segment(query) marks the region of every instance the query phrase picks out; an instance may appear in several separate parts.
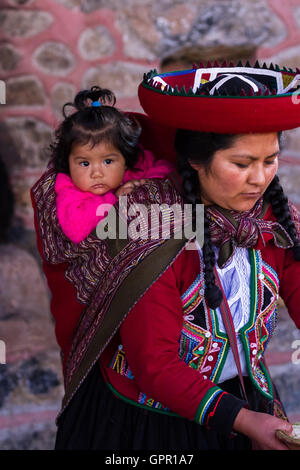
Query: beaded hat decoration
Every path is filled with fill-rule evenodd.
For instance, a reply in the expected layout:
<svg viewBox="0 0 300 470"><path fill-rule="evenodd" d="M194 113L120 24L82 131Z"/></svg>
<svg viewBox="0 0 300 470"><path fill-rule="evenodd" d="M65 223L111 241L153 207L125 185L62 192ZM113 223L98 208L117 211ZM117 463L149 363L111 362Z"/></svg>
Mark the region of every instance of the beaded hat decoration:
<svg viewBox="0 0 300 470"><path fill-rule="evenodd" d="M258 133L282 131L300 126L300 70L281 68L277 65L260 65L258 61L252 67L248 61L244 66L241 61L236 65L224 62L221 67L218 63L195 66L191 69L158 74L156 70L152 70L145 75L138 91L140 103L146 114L156 122L170 127L218 133L229 133L233 134L254 132Z"/></svg>

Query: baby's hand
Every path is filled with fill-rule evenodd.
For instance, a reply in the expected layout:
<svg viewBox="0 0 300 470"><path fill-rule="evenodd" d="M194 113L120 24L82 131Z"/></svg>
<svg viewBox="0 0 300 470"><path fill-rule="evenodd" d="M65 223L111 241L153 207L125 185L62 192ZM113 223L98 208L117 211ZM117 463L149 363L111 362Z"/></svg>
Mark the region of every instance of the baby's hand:
<svg viewBox="0 0 300 470"><path fill-rule="evenodd" d="M135 188L141 185L146 183L146 179L143 179L139 180L131 180L125 183L121 186L118 189L115 194L117 197L131 193Z"/></svg>

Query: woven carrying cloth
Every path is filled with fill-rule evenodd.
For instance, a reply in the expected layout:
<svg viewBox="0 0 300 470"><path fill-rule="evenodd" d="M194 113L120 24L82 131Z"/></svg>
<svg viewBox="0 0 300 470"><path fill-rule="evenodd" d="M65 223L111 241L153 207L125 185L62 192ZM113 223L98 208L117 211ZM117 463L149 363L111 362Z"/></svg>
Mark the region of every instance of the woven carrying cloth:
<svg viewBox="0 0 300 470"><path fill-rule="evenodd" d="M137 238L124 237L118 232L110 239L99 239L95 230L89 234L87 238L77 244L72 243L64 234L57 220L55 184L56 174L51 164L32 189L32 196L36 210L37 225L42 243L43 258L47 263L58 265L65 262L64 275L76 289L77 301L86 304L73 337L72 347L66 363L64 378L66 392L63 400L62 413L113 336L135 303L179 254L187 242L185 237L176 237L175 233L185 221L182 210L182 218L175 220L174 212L167 210L175 205L182 207L182 201L180 196L172 185L166 180L152 180L127 196L127 223L129 228L132 221L131 209L142 204L144 209L139 218L141 236ZM157 227L150 223L152 215L151 209L154 204L164 208L163 222L156 222L162 230L155 237L151 236ZM115 206L117 216L121 213L118 201ZM171 237L164 236L168 228Z"/></svg>
<svg viewBox="0 0 300 470"><path fill-rule="evenodd" d="M208 63L206 67L202 64L191 69L158 74L155 69L145 75L138 92L141 105L145 112L157 122L172 127L207 132L236 134L254 132L258 133L282 131L300 126L300 100L298 95L299 91L300 70L281 68L272 64L260 66L258 61L252 68L248 62L244 65L240 62L235 67L234 63L218 65ZM232 90L231 95L226 94L226 88ZM238 78L240 83L237 88L234 83Z"/></svg>

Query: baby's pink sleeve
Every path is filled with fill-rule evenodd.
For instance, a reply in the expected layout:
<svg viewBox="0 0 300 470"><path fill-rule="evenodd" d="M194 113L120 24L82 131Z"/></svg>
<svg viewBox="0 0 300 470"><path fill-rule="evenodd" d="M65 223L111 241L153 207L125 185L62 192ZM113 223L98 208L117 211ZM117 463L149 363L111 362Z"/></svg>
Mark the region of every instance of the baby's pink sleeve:
<svg viewBox="0 0 300 470"><path fill-rule="evenodd" d="M144 156L143 158L142 154L136 166L138 168L142 171L127 170L125 174L123 179L123 183L124 183L132 179L138 179L136 180L151 178L163 178L167 176L171 172L174 170L174 166L166 160L156 160L154 154L148 150L143 150Z"/></svg>
<svg viewBox="0 0 300 470"><path fill-rule="evenodd" d="M90 233L104 217L106 213L103 209L107 211L113 206L117 199L115 195L111 192L105 194L100 196L87 192L82 191L76 187L69 176L65 174L59 173L56 178L55 189L57 195L56 199L57 217L63 231L68 238L74 243L78 243L85 239ZM102 208L98 206L105 204Z"/></svg>

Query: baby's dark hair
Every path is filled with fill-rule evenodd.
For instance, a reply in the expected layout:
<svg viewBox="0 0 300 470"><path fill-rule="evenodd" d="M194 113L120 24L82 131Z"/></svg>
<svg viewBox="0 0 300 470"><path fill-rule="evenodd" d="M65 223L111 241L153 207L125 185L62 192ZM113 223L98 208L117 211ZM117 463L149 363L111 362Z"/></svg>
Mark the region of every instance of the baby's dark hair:
<svg viewBox="0 0 300 470"><path fill-rule="evenodd" d="M197 203L201 203L201 194L197 171L192 168L188 161L201 164L208 172L216 151L231 148L239 135L206 133L179 129L176 134L175 141L175 147L178 158L178 170L181 177L183 190L187 201L193 204L195 214L195 208ZM295 260L300 261L300 246L295 226L292 219L287 198L276 175L265 192L265 198L270 202L274 214L277 220L288 232L294 243L293 252ZM215 281L214 268L216 262L214 248L210 237L209 220L204 214L204 234L203 257L205 268L204 276L205 278L205 297L210 308L217 308L220 304L222 300L222 293ZM278 133L279 145L281 141L281 133Z"/></svg>
<svg viewBox="0 0 300 470"><path fill-rule="evenodd" d="M55 140L50 146L55 170L58 172L69 174L69 157L73 144L79 144L84 145L89 144L93 147L101 142L109 142L120 151L124 158L128 169L133 169L137 162L140 150L138 143L141 131L140 125L133 117L126 114L114 107L116 100L115 96L110 90L101 88L97 86L93 86L90 90L82 90L75 96L74 103L66 103L63 107L63 113L64 119L55 132ZM66 115L66 107L74 107L76 112ZM95 106L98 102L99 106Z"/></svg>

